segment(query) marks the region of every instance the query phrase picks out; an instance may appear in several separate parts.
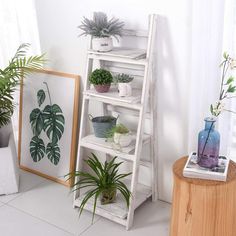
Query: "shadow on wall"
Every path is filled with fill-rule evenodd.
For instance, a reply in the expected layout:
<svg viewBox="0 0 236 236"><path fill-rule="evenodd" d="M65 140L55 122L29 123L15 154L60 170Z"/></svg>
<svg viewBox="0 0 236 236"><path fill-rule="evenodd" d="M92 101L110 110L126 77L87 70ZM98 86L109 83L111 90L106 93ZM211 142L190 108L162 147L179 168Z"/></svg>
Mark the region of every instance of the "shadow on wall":
<svg viewBox="0 0 236 236"><path fill-rule="evenodd" d="M154 62L158 62L154 66L154 75L157 82L155 86L157 94L157 99L155 99L155 107L157 107L156 122L157 120L156 130L153 132L156 133L158 162L158 187L159 199L171 202L172 184L172 166L175 160L179 158L184 149L184 134L185 132L184 113L182 101L183 98L181 84L179 81L181 79L177 58L176 60L173 44L173 35L170 34L170 27L167 18L159 15L157 25L156 40L155 49Z"/></svg>

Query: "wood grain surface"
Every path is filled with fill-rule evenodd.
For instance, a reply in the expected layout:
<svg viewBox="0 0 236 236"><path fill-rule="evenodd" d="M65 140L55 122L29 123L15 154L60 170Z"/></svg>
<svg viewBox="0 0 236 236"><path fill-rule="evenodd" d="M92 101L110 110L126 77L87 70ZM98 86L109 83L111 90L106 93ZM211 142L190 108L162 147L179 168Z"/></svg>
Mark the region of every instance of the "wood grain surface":
<svg viewBox="0 0 236 236"><path fill-rule="evenodd" d="M187 178L183 177L183 169L187 159L187 156L176 161L173 167L174 183L173 193L172 210L170 235L173 236L236 236L236 163L230 160L230 165L226 182L206 180Z"/></svg>

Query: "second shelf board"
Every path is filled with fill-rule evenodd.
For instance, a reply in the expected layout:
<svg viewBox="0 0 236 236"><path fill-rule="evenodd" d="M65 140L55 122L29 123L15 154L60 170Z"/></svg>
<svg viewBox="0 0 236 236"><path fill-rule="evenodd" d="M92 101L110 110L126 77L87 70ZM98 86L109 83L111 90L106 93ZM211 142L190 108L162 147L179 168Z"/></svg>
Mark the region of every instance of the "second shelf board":
<svg viewBox="0 0 236 236"><path fill-rule="evenodd" d="M139 89L133 89L132 92L132 96L126 97L120 97L118 93L117 88L112 88L108 91L110 92L103 93L99 93L94 89L86 90L84 93L84 95L100 98L104 98L107 99L124 103L128 103L131 104L135 103L135 104L141 101L141 90Z"/></svg>
<svg viewBox="0 0 236 236"><path fill-rule="evenodd" d="M111 204L103 205L101 205L100 201L97 202L96 214L100 215L109 219L112 217L124 220L126 219L128 214L128 210L126 204L126 203L122 195L118 192L116 202ZM151 196L151 188L145 185L139 183L137 186L135 201L135 209L138 207ZM91 200L90 198L85 206L85 209L89 211L93 211L94 198L91 198ZM75 200L74 205L78 207L80 207L80 205L85 195L86 194L83 194ZM129 189L130 189L130 181L126 181L128 182L125 182Z"/></svg>
<svg viewBox="0 0 236 236"><path fill-rule="evenodd" d="M91 134L81 139L80 144L81 146L98 151L100 151L114 156L118 156L122 158L130 161L134 161L134 154L131 154L131 152L135 149L136 139L136 134L133 134L133 140L131 144L127 147L122 147L122 148L118 146L112 142L109 142L105 139L107 138L98 138L93 134ZM145 144L149 142L150 140L150 135L146 134L144 134L143 137L143 144Z"/></svg>

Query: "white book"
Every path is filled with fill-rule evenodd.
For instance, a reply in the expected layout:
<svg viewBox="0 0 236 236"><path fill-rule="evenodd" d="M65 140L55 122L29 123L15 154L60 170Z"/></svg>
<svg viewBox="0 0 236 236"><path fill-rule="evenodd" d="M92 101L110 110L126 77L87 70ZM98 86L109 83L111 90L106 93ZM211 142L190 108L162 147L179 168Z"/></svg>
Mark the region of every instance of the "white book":
<svg viewBox="0 0 236 236"><path fill-rule="evenodd" d="M204 168L198 165L197 162L197 154L198 153L192 152L189 156L184 168L183 172L183 176L185 177L194 178L204 179L222 181L226 181L227 177L228 168L230 159L223 156L219 156L219 159L218 164L216 167L209 169L211 168Z"/></svg>

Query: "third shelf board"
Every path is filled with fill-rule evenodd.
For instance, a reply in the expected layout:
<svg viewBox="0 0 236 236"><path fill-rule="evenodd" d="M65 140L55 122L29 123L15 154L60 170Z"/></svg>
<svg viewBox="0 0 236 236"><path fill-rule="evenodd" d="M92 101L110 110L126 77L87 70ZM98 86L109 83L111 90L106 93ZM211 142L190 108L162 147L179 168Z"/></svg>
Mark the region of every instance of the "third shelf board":
<svg viewBox="0 0 236 236"><path fill-rule="evenodd" d="M83 148L84 147L94 150L103 152L113 156L118 156L122 158L123 159L130 161L134 161L135 156L134 155L132 152L133 152L135 148L136 138L136 134L133 135L133 140L131 144L127 147L122 147L122 148L118 146L112 142L109 142L105 139L107 138L98 138L93 134L91 134L81 139L80 144ZM143 144L146 144L150 142L150 135L146 134L144 134L143 139Z"/></svg>

